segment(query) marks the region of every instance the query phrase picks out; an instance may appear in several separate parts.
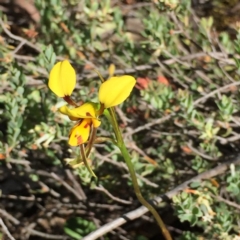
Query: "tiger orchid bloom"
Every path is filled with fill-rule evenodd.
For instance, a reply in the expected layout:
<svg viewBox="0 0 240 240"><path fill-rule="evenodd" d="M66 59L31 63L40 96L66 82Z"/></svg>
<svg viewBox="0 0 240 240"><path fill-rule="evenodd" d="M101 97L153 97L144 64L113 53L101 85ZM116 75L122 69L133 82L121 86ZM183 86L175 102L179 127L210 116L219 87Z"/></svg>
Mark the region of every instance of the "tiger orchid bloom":
<svg viewBox="0 0 240 240"><path fill-rule="evenodd" d="M108 108L113 107L120 104L128 98L136 82L135 78L131 76L127 75L116 77L111 77L107 80L101 84L98 94L98 98L100 103L100 109L97 109L96 103L87 102L80 106L76 106L70 97L71 94L74 89L76 82L76 75L75 71L71 65L67 60L56 63L53 67L50 73L48 85L51 91L59 97L63 97L65 101L76 107L74 108L69 108L65 105L58 110L63 114L68 116L70 120L77 122L70 131L68 144L72 146L77 146L87 142L92 128L96 128L100 126L101 122L98 118L102 114L104 109Z"/></svg>

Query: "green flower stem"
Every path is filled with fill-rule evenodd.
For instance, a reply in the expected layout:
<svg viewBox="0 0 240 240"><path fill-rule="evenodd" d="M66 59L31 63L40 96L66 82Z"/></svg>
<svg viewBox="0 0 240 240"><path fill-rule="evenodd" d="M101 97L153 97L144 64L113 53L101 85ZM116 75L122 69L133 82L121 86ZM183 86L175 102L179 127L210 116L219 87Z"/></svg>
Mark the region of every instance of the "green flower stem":
<svg viewBox="0 0 240 240"><path fill-rule="evenodd" d="M123 140L122 135L118 126L118 125L115 112L113 108L109 109L112 119L111 123L112 122L117 141L118 145L119 148L123 156L128 167L129 171L132 181L135 193L140 203L146 207L153 215L159 226L166 240L172 240L172 238L164 223L159 215L153 206L145 200L141 193L137 180L136 174L133 165L131 161L131 158Z"/></svg>
<svg viewBox="0 0 240 240"><path fill-rule="evenodd" d="M119 128L116 118L115 109L113 108L109 108L110 116L110 122L112 125L114 129L114 131L118 145L120 144L124 144L124 142Z"/></svg>

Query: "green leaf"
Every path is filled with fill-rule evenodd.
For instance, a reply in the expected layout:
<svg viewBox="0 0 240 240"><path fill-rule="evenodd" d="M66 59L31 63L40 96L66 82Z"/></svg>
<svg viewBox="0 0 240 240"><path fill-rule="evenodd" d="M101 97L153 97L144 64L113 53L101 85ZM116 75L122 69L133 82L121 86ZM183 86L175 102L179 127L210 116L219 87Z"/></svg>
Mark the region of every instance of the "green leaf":
<svg viewBox="0 0 240 240"><path fill-rule="evenodd" d="M197 188L201 186L201 181L195 181L194 183L193 181L190 185L191 188Z"/></svg>

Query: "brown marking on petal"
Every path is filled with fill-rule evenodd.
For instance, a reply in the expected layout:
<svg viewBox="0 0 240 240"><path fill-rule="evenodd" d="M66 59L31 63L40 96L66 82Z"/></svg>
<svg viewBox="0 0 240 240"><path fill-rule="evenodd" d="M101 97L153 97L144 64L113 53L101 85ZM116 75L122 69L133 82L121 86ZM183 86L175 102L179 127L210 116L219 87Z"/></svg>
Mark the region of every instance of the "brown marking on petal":
<svg viewBox="0 0 240 240"><path fill-rule="evenodd" d="M88 116L92 117L92 115L88 112L86 112L86 116Z"/></svg>
<svg viewBox="0 0 240 240"><path fill-rule="evenodd" d="M84 128L86 128L91 125L88 123L87 122L84 126Z"/></svg>
<svg viewBox="0 0 240 240"><path fill-rule="evenodd" d="M79 145L83 143L83 140L81 134L80 136L76 135L75 136L77 139L77 144Z"/></svg>

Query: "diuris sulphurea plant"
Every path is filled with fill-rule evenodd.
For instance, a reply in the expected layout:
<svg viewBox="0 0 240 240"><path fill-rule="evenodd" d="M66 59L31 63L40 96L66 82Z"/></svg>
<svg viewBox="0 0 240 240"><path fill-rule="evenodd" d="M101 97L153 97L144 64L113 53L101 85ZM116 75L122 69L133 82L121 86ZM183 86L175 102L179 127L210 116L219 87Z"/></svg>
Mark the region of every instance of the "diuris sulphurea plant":
<svg viewBox="0 0 240 240"><path fill-rule="evenodd" d="M80 147L81 159L87 168L94 177L96 176L89 165L87 159L96 139L97 129L101 124L101 117L105 112L108 117L108 119L113 128L115 139L112 140L118 147L128 167L133 184L135 193L138 199L153 215L167 240L171 240L172 239L162 220L154 207L145 200L141 193L131 159L131 158L123 140L121 132L118 125L114 107L122 103L129 97L136 82L135 78L129 75L117 76L111 76L114 74L110 74L110 78L105 81L100 75L102 82L99 88L98 95L99 103L87 102L79 106L71 97L71 96L76 84L76 74L74 69L68 60L64 60L55 64L50 72L48 84L49 88L55 95L64 99L68 105L60 107L58 111L63 114L68 116L73 123L73 127L70 129L68 142L70 146Z"/></svg>

